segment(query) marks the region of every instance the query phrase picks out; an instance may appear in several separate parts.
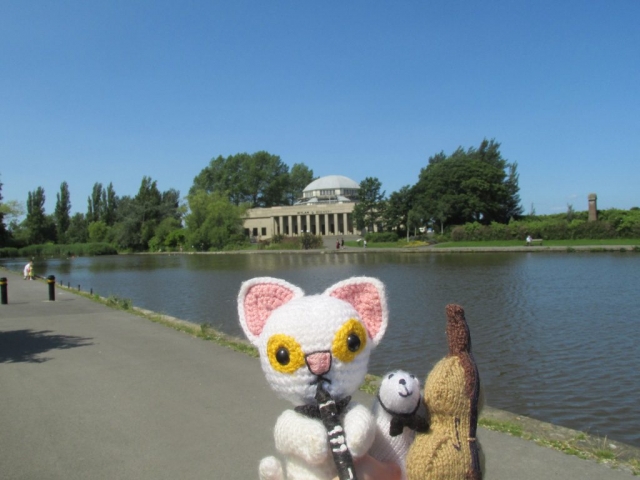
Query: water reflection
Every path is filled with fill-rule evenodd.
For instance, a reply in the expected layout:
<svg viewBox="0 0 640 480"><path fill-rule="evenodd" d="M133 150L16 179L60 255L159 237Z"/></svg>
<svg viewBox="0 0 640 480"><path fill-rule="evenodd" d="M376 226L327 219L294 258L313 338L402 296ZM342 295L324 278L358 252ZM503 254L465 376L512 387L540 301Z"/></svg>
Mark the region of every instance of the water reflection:
<svg viewBox="0 0 640 480"><path fill-rule="evenodd" d="M371 371L379 374L400 366L424 377L434 363L446 353L444 306L456 302L465 308L472 334L474 351L489 405L578 429L607 436L640 446L640 412L635 403L640 394L640 364L636 342L640 329L636 288L640 256L631 253L567 254L552 253L518 254L417 254L360 252L349 254L330 252L323 254L270 253L255 255L137 255L100 258L53 259L35 263L39 275L54 274L66 283L107 296L112 294L133 299L133 304L198 323L206 322L228 333L241 336L236 309L236 296L241 282L256 276L275 276L300 286L308 293L319 293L334 283L351 276L366 275L378 277L387 285L391 319L386 335L371 359ZM25 260L3 262L19 272Z"/></svg>

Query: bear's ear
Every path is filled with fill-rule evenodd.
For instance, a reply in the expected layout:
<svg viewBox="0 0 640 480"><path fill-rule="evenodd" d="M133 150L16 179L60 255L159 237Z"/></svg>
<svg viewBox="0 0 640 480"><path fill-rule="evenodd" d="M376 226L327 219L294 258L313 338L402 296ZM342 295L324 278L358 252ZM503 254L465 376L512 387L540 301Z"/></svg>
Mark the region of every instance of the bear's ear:
<svg viewBox="0 0 640 480"><path fill-rule="evenodd" d="M375 345L377 345L385 333L388 321L388 311L384 285L378 279L367 277L355 277L338 283L325 290L324 294L347 302L353 306L358 313L367 330L369 336Z"/></svg>
<svg viewBox="0 0 640 480"><path fill-rule="evenodd" d="M304 296L303 290L283 280L269 277L261 277L248 280L241 285L238 297L238 306L239 320L245 334L252 344L257 345L258 339L270 315L275 309L292 300Z"/></svg>

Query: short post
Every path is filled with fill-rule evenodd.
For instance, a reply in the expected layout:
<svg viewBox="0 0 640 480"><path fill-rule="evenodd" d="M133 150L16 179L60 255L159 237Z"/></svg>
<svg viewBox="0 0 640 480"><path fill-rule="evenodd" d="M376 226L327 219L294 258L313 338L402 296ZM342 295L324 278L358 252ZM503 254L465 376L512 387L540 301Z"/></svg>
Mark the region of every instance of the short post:
<svg viewBox="0 0 640 480"><path fill-rule="evenodd" d="M49 301L55 301L55 276L51 275L47 277L47 281L49 294Z"/></svg>
<svg viewBox="0 0 640 480"><path fill-rule="evenodd" d="M8 304L8 295L7 290L8 288L7 283L7 279L6 277L2 277L1 279L0 277L0 290L1 304L4 305Z"/></svg>

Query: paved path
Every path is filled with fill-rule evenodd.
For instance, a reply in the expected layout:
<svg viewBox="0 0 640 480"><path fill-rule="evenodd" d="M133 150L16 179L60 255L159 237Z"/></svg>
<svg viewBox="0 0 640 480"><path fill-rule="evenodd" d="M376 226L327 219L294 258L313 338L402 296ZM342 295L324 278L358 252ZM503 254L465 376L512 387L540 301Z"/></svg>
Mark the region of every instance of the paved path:
<svg viewBox="0 0 640 480"><path fill-rule="evenodd" d="M0 275L9 277L9 305L0 305L0 478L4 480L145 479L256 479L259 458L274 453L272 429L279 413L289 405L275 397L264 380L257 360L210 342L203 341L123 311L114 310L63 290L56 290L56 302L48 302L47 285L40 281L23 281L21 277L0 270ZM630 474L556 452L507 435L480 429L479 437L487 457L485 480L546 480L561 479L600 480L632 478ZM371 399L362 393L357 398L368 403Z"/></svg>

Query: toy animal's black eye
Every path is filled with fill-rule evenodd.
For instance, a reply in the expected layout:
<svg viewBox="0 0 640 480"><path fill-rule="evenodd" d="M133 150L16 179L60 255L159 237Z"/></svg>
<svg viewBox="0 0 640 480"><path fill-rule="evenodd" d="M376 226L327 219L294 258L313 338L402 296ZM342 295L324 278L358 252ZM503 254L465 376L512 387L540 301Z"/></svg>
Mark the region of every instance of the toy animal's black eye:
<svg viewBox="0 0 640 480"><path fill-rule="evenodd" d="M367 339L367 331L360 321L354 318L351 318L341 325L335 333L332 345L332 351L333 357L342 362L347 363L352 362L357 356L366 351Z"/></svg>
<svg viewBox="0 0 640 480"><path fill-rule="evenodd" d="M276 358L277 362L281 365L285 365L289 364L290 360L290 358L289 351L284 347L280 347L277 352L276 354Z"/></svg>
<svg viewBox="0 0 640 480"><path fill-rule="evenodd" d="M410 378L415 379L416 378L415 375L411 374L410 377Z"/></svg>
<svg viewBox="0 0 640 480"><path fill-rule="evenodd" d="M395 375L392 373L388 375L388 379L390 379Z"/></svg>
<svg viewBox="0 0 640 480"><path fill-rule="evenodd" d="M350 352L357 352L359 349L361 345L361 341L357 334L353 333L351 333L347 338L347 346Z"/></svg>

